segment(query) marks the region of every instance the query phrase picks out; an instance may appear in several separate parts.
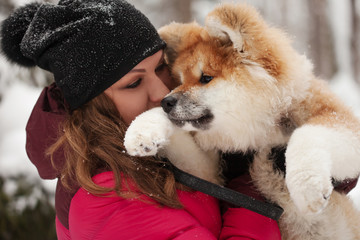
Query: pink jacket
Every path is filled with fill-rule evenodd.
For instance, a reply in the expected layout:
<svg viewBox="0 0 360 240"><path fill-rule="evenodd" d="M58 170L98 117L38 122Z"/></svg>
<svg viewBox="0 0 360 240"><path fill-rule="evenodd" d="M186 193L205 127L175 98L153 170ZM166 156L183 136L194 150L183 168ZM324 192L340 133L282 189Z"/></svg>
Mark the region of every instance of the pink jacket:
<svg viewBox="0 0 360 240"><path fill-rule="evenodd" d="M110 196L102 197L95 196L80 188L72 199L69 212L69 230L64 227L58 220L56 221L58 238L60 240L70 239L74 240L81 239L127 239L125 240L138 239L156 240L167 239L185 240L194 239L202 240L219 239L250 239L273 240L281 239L278 227L277 222L261 215L242 208L231 208L221 217L218 201L214 198L200 192L192 192L178 191L178 196L184 207L183 209L175 209L167 207L162 207L158 205L151 199L145 196L141 197L143 201L136 199L125 199L114 195ZM105 172L97 175L93 178L94 182L102 186L113 186L114 182L112 172ZM133 185L131 190L136 191Z"/></svg>

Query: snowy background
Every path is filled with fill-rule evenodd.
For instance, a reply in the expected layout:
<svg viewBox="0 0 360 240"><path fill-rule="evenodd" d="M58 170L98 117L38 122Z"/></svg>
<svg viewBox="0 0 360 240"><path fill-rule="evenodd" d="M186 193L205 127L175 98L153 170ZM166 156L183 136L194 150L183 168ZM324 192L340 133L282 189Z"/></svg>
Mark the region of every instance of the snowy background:
<svg viewBox="0 0 360 240"><path fill-rule="evenodd" d="M360 35L360 0L248 0L247 2L257 7L269 22L285 29L293 38L294 45L301 53L305 53L313 60L317 74L329 80L334 91L360 116L360 81L359 77ZM53 194L55 187L55 181L43 181L38 177L36 169L29 161L25 152L25 126L33 106L43 86L49 82L49 75L38 69L29 70L8 64L4 58L0 57L0 176L7 178L20 174L25 174L28 180L44 185ZM190 0L157 0L147 1L135 0L131 2L148 16L155 26L159 27L174 20L185 22L195 20L202 23L205 15L220 1ZM32 1L20 0L0 0L0 22L13 7L22 5ZM350 194L360 210L360 183ZM11 193L16 187L14 182L8 180L5 186L7 192ZM18 200L15 206L20 209L26 204L33 204Z"/></svg>

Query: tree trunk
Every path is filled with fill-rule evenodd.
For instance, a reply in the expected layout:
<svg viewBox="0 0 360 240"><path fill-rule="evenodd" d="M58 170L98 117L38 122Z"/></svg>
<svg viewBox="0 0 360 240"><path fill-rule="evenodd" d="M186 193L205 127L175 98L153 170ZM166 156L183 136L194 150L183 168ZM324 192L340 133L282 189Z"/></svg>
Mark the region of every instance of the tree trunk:
<svg viewBox="0 0 360 240"><path fill-rule="evenodd" d="M6 16L14 9L14 5L13 4L10 0L0 0L0 14Z"/></svg>
<svg viewBox="0 0 360 240"><path fill-rule="evenodd" d="M167 12L167 18L163 23L163 25L169 23L169 20L184 23L190 22L193 18L191 10L192 0L180 0L182 1L176 0L163 0L162 3L162 13Z"/></svg>
<svg viewBox="0 0 360 240"><path fill-rule="evenodd" d="M352 33L351 37L351 41L352 67L354 79L357 83L360 83L360 31L360 19L356 4L360 4L355 0L351 0L351 33Z"/></svg>
<svg viewBox="0 0 360 240"><path fill-rule="evenodd" d="M313 61L315 74L327 79L330 79L336 71L336 63L335 58L334 43L329 22L328 20L326 11L327 7L327 0L308 0L309 18L309 43L310 47L309 56Z"/></svg>

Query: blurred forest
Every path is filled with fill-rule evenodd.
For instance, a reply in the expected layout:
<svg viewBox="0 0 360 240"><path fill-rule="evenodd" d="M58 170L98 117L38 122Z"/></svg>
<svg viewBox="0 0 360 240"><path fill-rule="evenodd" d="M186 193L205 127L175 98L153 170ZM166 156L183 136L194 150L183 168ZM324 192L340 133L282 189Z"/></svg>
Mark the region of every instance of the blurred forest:
<svg viewBox="0 0 360 240"><path fill-rule="evenodd" d="M233 0L230 2L246 2L256 7L270 24L285 29L292 38L294 46L300 53L304 53L313 61L316 74L330 81L346 81L358 91L360 84L360 0L254 0L240 1ZM0 239L55 239L54 225L53 194L54 189L51 191L43 188L40 182L28 182L27 177L21 174L10 176L0 169ZM217 4L230 1L210 0L128 0L147 15L157 28L162 26L172 21L183 22L197 21L202 24L207 13ZM0 55L0 106L3 97L11 86L17 82L21 82L32 86L41 87L46 85L52 81L51 75L37 68L26 69L11 65ZM0 0L0 21L4 19L14 8L36 0ZM5 186L8 181L16 185L11 192L7 191ZM32 196L31 204L27 206L26 201ZM21 200L23 207L15 205ZM0 132L0 144L4 133ZM0 131L6 127L0 125ZM0 158L0 163L7 160ZM52 0L46 2L58 2ZM22 161L29 161L27 158Z"/></svg>
<svg viewBox="0 0 360 240"><path fill-rule="evenodd" d="M339 61L344 61L349 64L351 69L351 74L358 83L360 82L360 0L274 0L270 1L264 0L249 0L245 1L237 0L228 1L210 0L184 0L180 1L172 0L163 0L151 1L133 0L132 2L140 9L149 16L155 25L159 27L172 21L185 22L189 22L195 20L201 23L208 12L217 4L223 2L245 2L254 6L259 10L267 21L271 24L285 29L293 39L294 45L301 53L305 53L314 63L316 74L326 79L330 79L339 71L350 69L340 69L343 64ZM341 45L341 50L336 48L337 44Z"/></svg>
<svg viewBox="0 0 360 240"><path fill-rule="evenodd" d="M335 75L341 71L345 72L358 83L360 82L360 0L274 0L270 1L264 0L231 0L233 1L208 0L130 0L130 2L146 14L156 27L160 27L172 21L185 22L195 21L202 23L207 13L217 4L224 2L246 2L256 7L270 24L283 28L292 36L294 45L301 53L305 53L314 63L316 74L326 79L331 80ZM41 76L37 73L38 69L28 72L22 68L18 74L20 79L34 85L39 86L46 84L51 80L49 75ZM17 6L32 2L31 0L0 0L0 21L12 10ZM2 64L3 59L0 59L0 98L7 85L13 82L14 71L10 76L4 72L9 68L8 64ZM49 0L46 2L58 2L54 0Z"/></svg>

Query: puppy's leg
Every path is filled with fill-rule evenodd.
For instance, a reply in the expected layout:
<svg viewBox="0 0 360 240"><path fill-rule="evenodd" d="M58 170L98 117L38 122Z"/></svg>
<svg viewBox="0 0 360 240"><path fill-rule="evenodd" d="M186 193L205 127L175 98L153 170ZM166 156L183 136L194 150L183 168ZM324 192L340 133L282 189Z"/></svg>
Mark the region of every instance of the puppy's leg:
<svg viewBox="0 0 360 240"><path fill-rule="evenodd" d="M279 225L281 233L283 239L306 240L316 239L312 233L309 221L300 216L299 212L292 202L286 186L284 173L275 169L273 159L269 159L270 153L271 153L270 149L263 149L256 154L250 169L250 173L253 180L254 184L266 199L281 206L285 211L279 220Z"/></svg>
<svg viewBox="0 0 360 240"><path fill-rule="evenodd" d="M285 179L284 173L274 169L274 160L269 158L271 154L271 149L262 149L255 154L253 162L250 168L250 173L253 180L256 186L265 197L272 202L274 202L283 207L283 206L288 204L290 199L284 179Z"/></svg>
<svg viewBox="0 0 360 240"><path fill-rule="evenodd" d="M358 212L354 207L349 198L334 191L328 205L321 214L313 215L305 215L301 213L292 201L285 182L284 174L280 171L274 169L273 160L269 156L270 150L262 150L256 154L254 161L250 169L251 176L257 189L270 201L278 204L285 210L279 221L279 225L281 233L283 239L302 240L325 240L332 239L336 240L345 239L359 239L353 236L359 236L359 228L358 230L359 218Z"/></svg>
<svg viewBox="0 0 360 240"><path fill-rule="evenodd" d="M223 184L223 180L221 176L220 157L218 151L203 151L194 140L193 136L190 135L190 133L178 128L176 128L173 135L170 137L169 142L164 149L160 149L159 154L164 156L168 158L175 166L186 172L211 182L222 185Z"/></svg>
<svg viewBox="0 0 360 240"><path fill-rule="evenodd" d="M294 131L289 141L286 153L286 182L291 196L294 202L301 212L308 214L311 213L319 213L327 204L333 188L331 180L331 176L339 180L357 177L360 171L360 142L356 135L349 130L345 129L338 129L317 125L304 125Z"/></svg>

